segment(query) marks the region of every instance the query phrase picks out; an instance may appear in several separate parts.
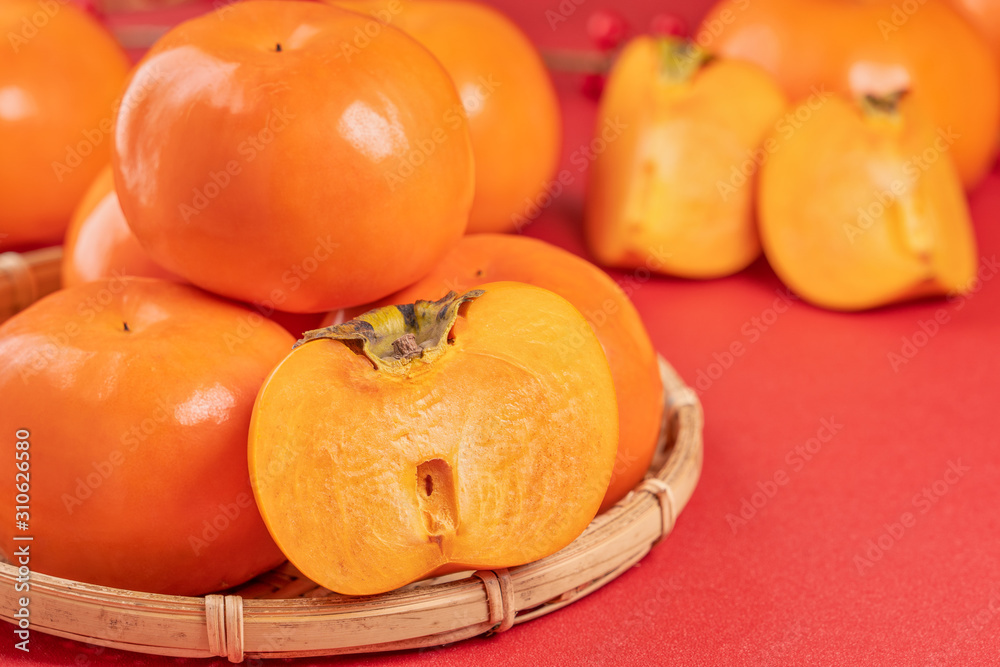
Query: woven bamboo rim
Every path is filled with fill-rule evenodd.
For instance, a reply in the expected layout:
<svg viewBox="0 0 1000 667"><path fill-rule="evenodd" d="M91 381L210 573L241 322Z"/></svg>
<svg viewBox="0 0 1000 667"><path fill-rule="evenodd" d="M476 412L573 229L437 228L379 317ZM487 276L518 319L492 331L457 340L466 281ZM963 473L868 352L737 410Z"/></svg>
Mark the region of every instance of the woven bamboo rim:
<svg viewBox="0 0 1000 667"><path fill-rule="evenodd" d="M661 357L665 409L660 448L646 479L618 504L595 519L577 540L546 559L511 569L460 574L417 583L400 590L377 596L347 597L330 592L301 575L289 562L229 592L198 597L167 596L108 588L31 572L30 617L32 630L102 646L138 652L179 657L225 657L236 663L248 658L287 658L387 651L438 646L479 635L498 632L562 608L596 590L632 567L669 533L694 491L702 466L702 412L697 396ZM0 255L0 319L30 303L25 294L36 299L59 286L45 277L58 276L59 251L50 249L29 253ZM15 592L16 567L0 562L0 617L12 623L21 593Z"/></svg>

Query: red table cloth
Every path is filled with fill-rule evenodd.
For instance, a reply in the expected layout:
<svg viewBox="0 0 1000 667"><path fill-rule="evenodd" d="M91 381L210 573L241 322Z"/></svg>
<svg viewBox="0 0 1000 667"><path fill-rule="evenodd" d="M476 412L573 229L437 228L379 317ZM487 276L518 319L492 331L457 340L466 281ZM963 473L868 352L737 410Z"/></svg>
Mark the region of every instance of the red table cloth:
<svg viewBox="0 0 1000 667"><path fill-rule="evenodd" d="M994 174L970 197L980 248L980 282L967 297L923 301L855 315L827 312L800 302L781 285L763 259L731 279L698 282L613 272L629 285L657 348L698 391L706 415L704 472L699 486L671 536L629 572L592 595L560 611L495 636L431 650L372 656L287 661L292 665L660 665L777 665L800 664L889 665L990 665L1000 662L1000 419L1000 176ZM656 13L671 10L696 26L708 3L494 0L542 47L588 47L586 20L596 9L615 8L638 30L645 30ZM573 182L524 232L584 254L580 233L584 169L597 106L580 93L580 77L556 76L565 118L563 165ZM44 665L221 665L227 662L162 658L97 648L33 632L28 655L13 649L13 632L0 632L0 663Z"/></svg>

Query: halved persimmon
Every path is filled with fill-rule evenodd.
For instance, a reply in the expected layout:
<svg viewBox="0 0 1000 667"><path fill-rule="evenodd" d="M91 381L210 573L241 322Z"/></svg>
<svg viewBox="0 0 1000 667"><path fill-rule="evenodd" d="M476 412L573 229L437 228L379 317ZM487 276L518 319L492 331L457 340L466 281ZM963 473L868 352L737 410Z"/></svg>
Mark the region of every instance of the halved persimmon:
<svg viewBox="0 0 1000 667"><path fill-rule="evenodd" d="M601 511L605 511L622 498L643 479L655 453L663 413L662 386L656 352L640 316L625 290L600 268L565 250L533 238L504 234L473 234L463 238L423 280L370 306L331 313L323 323L327 326L356 317L372 307L439 299L452 290L460 292L486 282L517 281L548 289L565 298L583 314L600 341L608 359L615 385L619 414L619 440L616 461Z"/></svg>
<svg viewBox="0 0 1000 667"><path fill-rule="evenodd" d="M676 39L641 37L630 42L618 58L602 98L598 122L600 128L615 124L624 129L595 160L588 177L585 228L589 250L599 264L627 268L641 267L665 274L689 278L719 278L742 270L760 255L760 244L753 215L753 197L757 167L768 155L758 145L774 126L786 104L783 94L767 73L752 64L726 59L712 59L696 45Z"/></svg>
<svg viewBox="0 0 1000 667"><path fill-rule="evenodd" d="M882 98L870 97L852 102L837 96L828 100L793 134L773 137L779 148L762 169L759 208L760 229L766 256L779 277L802 298L818 306L841 310L861 310L921 296L961 293L971 287L976 268L976 245L966 199L949 151L957 137L932 123L916 98L897 95Z"/></svg>
<svg viewBox="0 0 1000 667"><path fill-rule="evenodd" d="M248 442L251 478L263 518L280 548L303 573L321 585L342 594L377 594L427 576L462 570L509 567L540 559L571 543L592 520L604 496L614 462L618 434L614 387L604 352L581 314L569 302L547 290L518 283L491 283L459 296L453 293L438 301L378 309L341 325L312 332L272 373L258 394ZM574 354L568 359L561 348L569 342Z"/></svg>

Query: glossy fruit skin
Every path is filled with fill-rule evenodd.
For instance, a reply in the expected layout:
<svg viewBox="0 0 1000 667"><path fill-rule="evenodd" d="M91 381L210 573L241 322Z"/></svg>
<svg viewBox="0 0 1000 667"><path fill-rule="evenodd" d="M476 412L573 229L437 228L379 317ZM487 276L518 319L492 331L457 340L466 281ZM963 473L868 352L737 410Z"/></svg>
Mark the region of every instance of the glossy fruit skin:
<svg viewBox="0 0 1000 667"><path fill-rule="evenodd" d="M389 24L401 29L419 41L439 59L453 79L463 101L469 124L476 164L476 190L468 227L468 233L512 231L525 224L526 210L549 185L558 165L562 127L559 104L551 78L536 48L518 27L500 12L481 2L441 0L378 0L338 1L333 4L367 14L389 18Z"/></svg>
<svg viewBox="0 0 1000 667"><path fill-rule="evenodd" d="M976 245L967 204L956 170L947 157L948 140L955 140L931 123L918 99L904 98L893 113L874 110L863 104L833 97L793 134L775 139L780 147L762 169L759 203L760 230L767 258L781 280L805 300L822 307L850 311L867 309L923 296L960 294L973 286L977 261Z"/></svg>
<svg viewBox="0 0 1000 667"><path fill-rule="evenodd" d="M345 52L369 19L317 3L260 1L227 5L223 22L215 11L175 27L151 49L130 78L114 136L115 183L125 216L141 244L158 264L217 294L249 302L282 297L287 311L314 312L374 300L420 278L465 231L474 185L472 149L458 96L445 69L413 39L388 26L359 53Z"/></svg>
<svg viewBox="0 0 1000 667"><path fill-rule="evenodd" d="M110 165L97 176L75 213L65 240L61 274L62 286L69 287L96 280L127 276L153 278L188 284L184 279L156 264L137 240L125 220L114 186ZM266 300L251 304L240 304L279 324L298 339L304 332L318 327L325 316L321 313L290 313L279 309L274 301Z"/></svg>
<svg viewBox="0 0 1000 667"><path fill-rule="evenodd" d="M293 341L278 325L265 321L242 334L241 324L250 313L190 287L152 279L130 278L89 283L54 293L0 325L0 396L5 407L0 414L0 427L12 435L19 429L29 430L31 568L35 571L88 583L163 594L198 595L241 583L282 562L253 503L245 455L246 440L254 398L267 373L289 350ZM13 463L2 472L2 482L14 489L15 439L4 438L3 453ZM9 559L19 542L12 542L13 520L0 530L0 546ZM14 493L0 497L0 508L14 518Z"/></svg>
<svg viewBox="0 0 1000 667"><path fill-rule="evenodd" d="M109 164L97 177L85 195L74 214L65 238L62 268L62 287L70 287L83 283L119 275L154 278L176 282L186 282L183 278L161 267L150 259L127 224L114 188L112 171Z"/></svg>
<svg viewBox="0 0 1000 667"><path fill-rule="evenodd" d="M601 343L608 360L614 381L619 411L619 435L618 452L608 489L601 506L602 513L620 500L642 480L654 456L663 414L663 390L656 353L640 316L628 296L616 282L599 268L563 249L529 237L500 234L477 234L464 237L423 280L374 304L331 314L324 322L325 326L357 316L369 309L390 304L411 303L419 299L436 300L452 290L462 292L484 282L517 281L547 289L565 298L584 315Z"/></svg>
<svg viewBox="0 0 1000 667"><path fill-rule="evenodd" d="M643 37L632 40L620 55L612 71L599 109L596 134L607 133L609 128L622 128L592 164L588 175L584 230L589 250L599 264L625 268L641 268L668 275L698 279L722 277L743 270L761 254L753 210L757 156L763 138L774 128L786 106L785 96L762 69L746 62L718 59L700 65L701 52L677 40Z"/></svg>
<svg viewBox="0 0 1000 667"><path fill-rule="evenodd" d="M129 68L127 57L113 39L91 16L69 3L41 3L31 0L7 0L0 4L0 30L5 46L0 52L0 148L0 250L59 244L75 207L97 173L108 163L111 125L114 105Z"/></svg>
<svg viewBox="0 0 1000 667"><path fill-rule="evenodd" d="M794 104L809 96L816 86L851 97L869 94L889 94L906 84L926 102L934 123L962 135L951 151L965 188L975 187L993 164L1000 123L1000 83L993 55L978 34L943 0L923 0L915 12L906 13L895 0L753 0L722 0L704 19L702 31L714 24L723 28L707 47L715 54L752 61L773 74Z"/></svg>
<svg viewBox="0 0 1000 667"><path fill-rule="evenodd" d="M257 398L250 437L250 473L264 520L289 560L311 579L336 592L354 595L378 594L431 575L462 570L509 567L541 559L567 545L585 529L597 511L613 467L617 438L617 414L612 378L599 343L578 311L551 291L518 283L504 282L480 286L482 294L460 308L458 318L442 332L449 338L393 372L377 365L339 340L313 340L298 347L271 374Z"/></svg>

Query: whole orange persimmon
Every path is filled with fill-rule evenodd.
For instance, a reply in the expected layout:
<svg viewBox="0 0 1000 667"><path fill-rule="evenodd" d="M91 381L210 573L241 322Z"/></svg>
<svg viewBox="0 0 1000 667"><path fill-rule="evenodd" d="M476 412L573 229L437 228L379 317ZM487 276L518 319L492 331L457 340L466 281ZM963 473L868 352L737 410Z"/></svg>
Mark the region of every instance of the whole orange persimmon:
<svg viewBox="0 0 1000 667"><path fill-rule="evenodd" d="M439 59L454 80L468 118L476 164L476 190L467 230L472 233L512 231L525 223L527 213L535 204L535 199L549 187L558 162L561 139L561 121L558 101L551 79L538 51L520 29L499 11L482 3L464 0L326 0L332 4L373 16L376 20L399 28L419 41Z"/></svg>
<svg viewBox="0 0 1000 667"><path fill-rule="evenodd" d="M108 279L62 290L39 301L0 326L0 429L9 434L0 446L10 465L4 467L0 479L12 490L23 481L31 505L26 529L15 530L15 494L0 495L0 509L12 518L0 530L0 548L9 559L14 552L16 535L31 534L31 566L34 571L95 584L164 594L197 595L239 584L284 560L270 538L253 500L246 460L246 442L254 398L268 372L290 349L294 339L276 324L263 320L248 329L244 325L249 312L190 287L151 279Z"/></svg>
<svg viewBox="0 0 1000 667"><path fill-rule="evenodd" d="M446 71L428 51L398 29L387 27L363 49L348 58L343 49L358 39L370 18L317 3L260 1L234 4L177 26L152 47L129 80L114 132L115 182L126 220L154 261L203 288L241 301L280 300L292 312L317 312L377 299L421 278L465 231L474 188L472 149L461 102Z"/></svg>
<svg viewBox="0 0 1000 667"><path fill-rule="evenodd" d="M423 280L370 306L332 313L323 323L328 326L359 316L369 308L441 298L452 290L462 292L484 282L513 281L527 283L552 291L566 299L582 313L601 343L609 362L615 386L619 415L619 437L616 461L600 511L608 510L642 480L654 456L662 419L662 386L656 354L640 316L624 290L601 269L569 252L542 241L522 236L499 234L476 234L464 237ZM569 361L574 357L572 345L560 347Z"/></svg>
<svg viewBox="0 0 1000 667"><path fill-rule="evenodd" d="M822 87L849 97L891 94L901 87L908 87L923 99L935 124L959 136L949 152L967 189L976 185L992 165L1000 129L1000 83L997 65L983 38L944 0L901 3L896 0L722 0L705 18L697 37L714 54L753 61L773 74L795 104Z"/></svg>
<svg viewBox="0 0 1000 667"><path fill-rule="evenodd" d="M66 236L61 272L62 286L69 287L91 281L126 276L154 278L184 283L184 279L161 267L150 258L127 224L114 188L111 167L107 166L97 177L75 213ZM283 304L265 300L246 305L265 317L278 323L298 339L304 332L320 325L324 315L312 313L291 313L278 309Z"/></svg>
<svg viewBox="0 0 1000 667"><path fill-rule="evenodd" d="M386 592L427 576L463 570L504 568L538 560L571 543L591 522L605 494L615 458L618 421L613 380L600 344L581 314L563 298L542 288L502 281L435 301L378 309L336 327L314 331L270 374L255 403L249 443L251 478L264 521L284 553L309 579L344 595ZM560 346L573 345L572 362L564 358Z"/></svg>
<svg viewBox="0 0 1000 667"><path fill-rule="evenodd" d="M4 37L0 54L0 245L4 249L59 244L77 203L99 171L108 163L113 108L129 67L127 57L111 36L91 17L73 5L58 1L6 0L0 3L0 34Z"/></svg>

